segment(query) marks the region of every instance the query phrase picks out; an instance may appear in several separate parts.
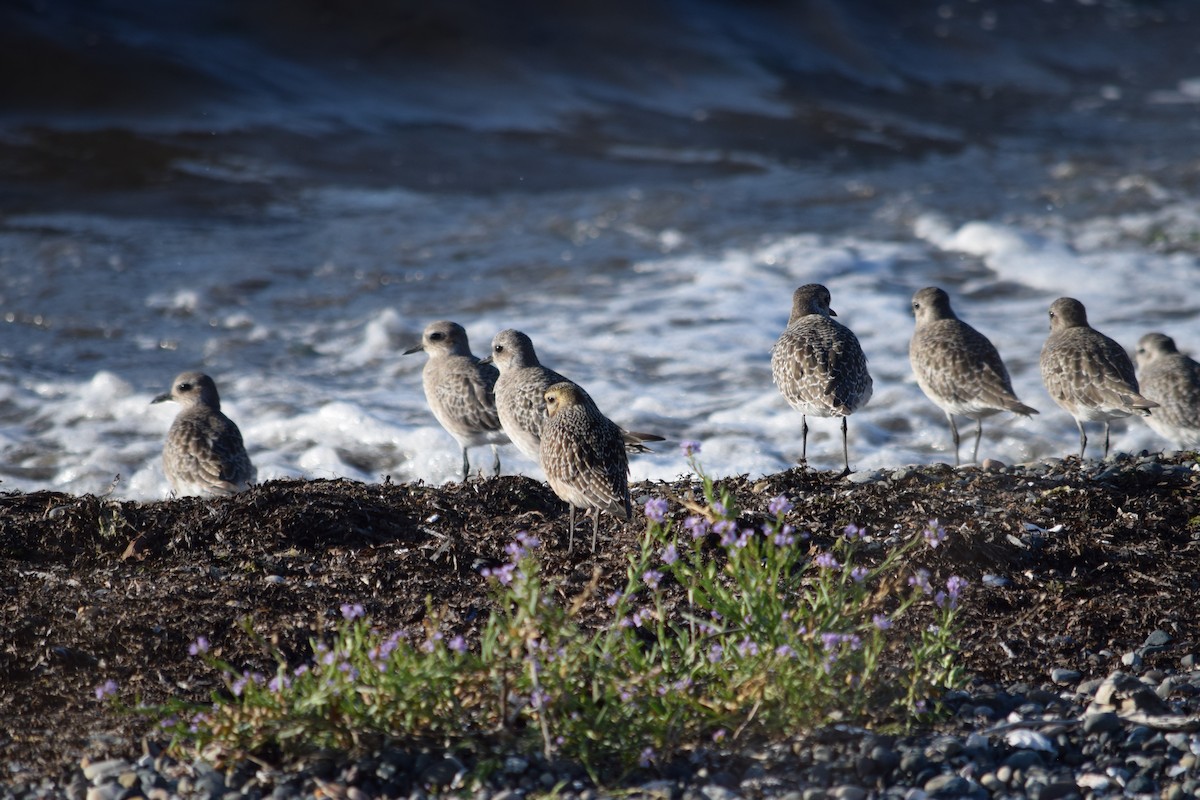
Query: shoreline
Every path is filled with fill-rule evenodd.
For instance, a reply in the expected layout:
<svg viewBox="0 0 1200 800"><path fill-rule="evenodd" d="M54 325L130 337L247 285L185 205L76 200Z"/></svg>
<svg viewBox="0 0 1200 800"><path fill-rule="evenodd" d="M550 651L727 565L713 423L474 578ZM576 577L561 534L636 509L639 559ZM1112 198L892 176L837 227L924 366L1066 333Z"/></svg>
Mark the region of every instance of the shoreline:
<svg viewBox="0 0 1200 800"><path fill-rule="evenodd" d="M738 476L717 480L734 491L748 521L777 493L796 503L788 521L819 538L854 522L884 537L894 524L906 532L936 517L952 534L945 547L922 555L922 564L968 578L961 661L976 678L968 690L944 699L951 718L903 737L829 727L789 742L748 745L746 752L701 752L694 763L631 777L633 789L666 780L670 797L716 785L735 796L764 796L847 787L841 797L908 787L935 794L1067 796L1063 766L1087 776L1088 757L1116 762L1158 737L1165 747L1126 777L1161 793L1196 787L1200 734L1132 723L1130 713L1151 711L1119 702L1132 688L1115 688L1110 711L1083 712L1116 671L1154 682L1169 717L1200 720L1200 625L1194 612L1200 602L1200 469L1194 454L1126 455L1081 466L1076 458L984 470L933 465L854 473L846 478L799 468L753 480ZM161 755L138 768L148 721L121 717L95 699L92 687L112 678L126 701L158 702L173 694L203 698L215 684L187 654L188 643L205 634L232 664L263 659L238 629L238 620L249 614L257 632L295 653L334 621L340 603L359 602L382 624L411 627L424 617L427 596L468 639L488 605L480 568L503 560L503 546L521 529L546 540L544 569L568 588L584 586L594 567L615 580L644 528L640 515L623 527L603 518L599 552L565 558L566 509L543 484L524 477L506 476L459 484L363 484L345 480L270 482L223 500L179 499L146 503L42 492L0 495L0 580L4 593L0 747L9 786L0 796L56 796L82 780L98 792L131 770L171 767ZM533 791L545 773L567 778L568 793L594 792L564 765L540 765L526 757L525 769L499 773L500 790ZM695 487L692 479L632 486L637 506L648 496L668 497L675 518L682 512L675 499ZM412 754L393 786L415 789L423 771L446 761ZM1048 730L1056 752L1008 744L1014 730ZM1014 713L1032 722L997 730ZM1056 795L1030 791L1033 784L1058 787ZM114 759L126 766L97 769L96 763ZM380 778L355 774L382 792ZM95 781L80 770L85 757Z"/></svg>

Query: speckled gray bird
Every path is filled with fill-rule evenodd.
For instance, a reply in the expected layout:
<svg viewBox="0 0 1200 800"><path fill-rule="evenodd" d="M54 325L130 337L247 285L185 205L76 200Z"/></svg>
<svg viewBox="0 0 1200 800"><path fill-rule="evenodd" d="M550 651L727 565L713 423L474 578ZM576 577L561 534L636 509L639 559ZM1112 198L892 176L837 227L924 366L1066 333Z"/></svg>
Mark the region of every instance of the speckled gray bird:
<svg viewBox="0 0 1200 800"><path fill-rule="evenodd" d="M802 448L801 463L807 463L807 416L841 417L845 474L850 472L847 437L847 416L864 406L872 395L873 383L867 367L867 360L855 335L850 329L832 319L836 314L830 307L831 297L827 288L819 284L807 284L795 289L789 323L770 352L774 381L787 402L802 414Z"/></svg>
<svg viewBox="0 0 1200 800"><path fill-rule="evenodd" d="M1080 435L1080 460L1084 458L1087 442L1084 421L1103 421L1105 433L1105 458L1109 451L1110 421L1136 414L1146 416L1157 403L1141 395L1133 364L1125 350L1116 342L1090 326L1083 303L1073 298L1063 297L1054 301L1049 309L1050 333L1041 351L1040 364L1043 381L1052 399L1075 419Z"/></svg>
<svg viewBox="0 0 1200 800"><path fill-rule="evenodd" d="M500 370L495 386L496 405L501 426L518 449L533 461L539 462L542 430L546 420L545 392L552 386L564 382L573 383L563 376L541 364L530 338L519 330L507 329L496 334L493 339L491 353L484 361L492 363ZM661 436L645 433L631 432L620 429L625 448L631 452L650 452L643 442L663 440Z"/></svg>
<svg viewBox="0 0 1200 800"><path fill-rule="evenodd" d="M621 429L601 413L589 396L575 384L563 381L550 387L543 392L547 418L541 432L540 463L552 490L571 506L568 553L572 551L576 507L594 515L592 551L596 549L600 512L628 520L632 514L628 485L628 459Z"/></svg>
<svg viewBox="0 0 1200 800"><path fill-rule="evenodd" d="M1145 419L1148 425L1167 440L1182 448L1200 448L1200 363L1179 351L1173 339L1159 332L1152 332L1140 337L1136 352L1136 362L1141 394L1159 404Z"/></svg>
<svg viewBox="0 0 1200 800"><path fill-rule="evenodd" d="M955 315L946 292L938 287L927 287L916 292L911 301L916 322L909 349L910 361L919 386L928 398L944 412L949 424L955 451L955 465L959 465L960 435L954 418L956 414L976 421L972 463L977 461L982 429L982 418L1004 411L1029 416L1039 411L1022 403L1015 395L1008 372L998 352L990 340Z"/></svg>
<svg viewBox="0 0 1200 800"><path fill-rule="evenodd" d="M494 390L499 374L495 366L481 362L471 351L466 330L455 322L443 320L430 323L424 330L421 344L406 350L405 355L423 351L429 356L422 371L424 393L431 411L442 426L458 443L462 452L462 477L464 481L470 476L469 448L487 444L492 448L494 474L500 473L499 444L507 443L509 439L502 429L496 406Z"/></svg>
<svg viewBox="0 0 1200 800"><path fill-rule="evenodd" d="M257 480L257 474L246 452L241 434L236 424L221 412L219 395L213 380L203 372L183 372L175 378L169 391L154 398L151 403L173 400L182 406L169 429L163 451L163 467L167 478L177 495L222 496L244 490Z"/></svg>

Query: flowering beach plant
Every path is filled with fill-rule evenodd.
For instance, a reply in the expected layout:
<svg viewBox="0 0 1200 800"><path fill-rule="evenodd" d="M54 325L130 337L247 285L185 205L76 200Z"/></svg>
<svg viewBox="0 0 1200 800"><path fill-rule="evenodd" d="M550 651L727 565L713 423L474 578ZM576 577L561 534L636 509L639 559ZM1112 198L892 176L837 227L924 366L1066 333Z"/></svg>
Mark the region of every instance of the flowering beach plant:
<svg viewBox="0 0 1200 800"><path fill-rule="evenodd" d="M296 664L277 653L275 671L262 674L217 660L203 635L188 650L220 672L224 686L206 705L173 702L153 709L180 748L233 755L320 748L354 751L363 741L389 739L470 744L478 752L524 750L578 760L596 776L614 767L653 769L687 749L728 746L740 738L786 736L832 721L903 720L935 705L938 692L959 685L964 677L956 667L958 613L967 583L955 575L943 579L905 566L915 549L941 546L948 536L936 521L885 548L864 528L851 524L834 536L814 537L793 527L795 507L786 496L768 498L762 508L743 511L699 468L699 444L687 442L684 450L699 478L695 497L649 500L643 508L648 525L616 591L599 591L597 578L574 597L539 571L543 543L523 531L506 548L507 561L482 571L495 603L477 638L444 629L433 607L420 630L382 630L360 604L342 605L332 635L312 642L310 657ZM919 635L899 639L897 620L920 613ZM585 607L606 620L584 628L580 618Z"/></svg>

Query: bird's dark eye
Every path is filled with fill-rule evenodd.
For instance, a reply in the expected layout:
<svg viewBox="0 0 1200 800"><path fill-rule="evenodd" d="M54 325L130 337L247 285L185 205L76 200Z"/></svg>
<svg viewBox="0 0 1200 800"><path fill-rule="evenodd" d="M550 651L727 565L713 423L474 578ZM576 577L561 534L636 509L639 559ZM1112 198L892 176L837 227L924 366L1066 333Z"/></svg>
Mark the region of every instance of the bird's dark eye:
<svg viewBox="0 0 1200 800"><path fill-rule="evenodd" d="M186 392L190 391L193 387L190 383L185 382L179 384L177 388L179 392Z"/></svg>
<svg viewBox="0 0 1200 800"><path fill-rule="evenodd" d="M444 334L440 332L434 332L430 334L430 339L435 341L440 340L444 338Z"/></svg>
<svg viewBox="0 0 1200 800"><path fill-rule="evenodd" d="M503 352L505 346L497 344L499 345L495 345L493 349L495 353L499 353Z"/></svg>

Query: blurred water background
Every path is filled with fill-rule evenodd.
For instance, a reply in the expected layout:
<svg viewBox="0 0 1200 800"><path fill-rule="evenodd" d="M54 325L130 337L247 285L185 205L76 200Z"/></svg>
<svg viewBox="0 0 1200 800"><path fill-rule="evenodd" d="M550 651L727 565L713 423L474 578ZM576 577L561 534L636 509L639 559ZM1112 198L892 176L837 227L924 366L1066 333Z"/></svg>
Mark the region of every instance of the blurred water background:
<svg viewBox="0 0 1200 800"><path fill-rule="evenodd" d="M448 2L17 0L0 9L0 418L0 490L104 491L143 500L167 495L158 455L176 406L148 404L183 369L204 369L218 381L226 412L239 423L262 479L286 476L442 481L458 478L459 450L426 409L420 378L424 355L401 356L432 319L464 324L480 356L496 331L513 326L532 336L544 363L582 383L617 423L673 440L632 464L633 478L672 478L687 470L674 441L699 439L711 473L770 473L797 462L800 421L771 384L768 350L786 323L793 288L814 280L829 286L839 319L859 334L876 382L873 401L850 420L851 461L858 469L953 460L944 416L918 390L907 363L911 293L928 284L947 288L960 315L994 339L1035 419L988 419L981 454L1014 463L1076 452L1075 423L1046 396L1036 367L1051 301L1066 294L1084 301L1094 325L1131 349L1142 332L1164 330L1185 350L1200 351L1200 5L1190 0L949 0L934 2L669 0ZM837 421L810 420L809 460L818 468L841 468ZM1171 448L1138 420L1114 425L1117 450ZM506 472L541 473L510 446L502 452Z"/></svg>

